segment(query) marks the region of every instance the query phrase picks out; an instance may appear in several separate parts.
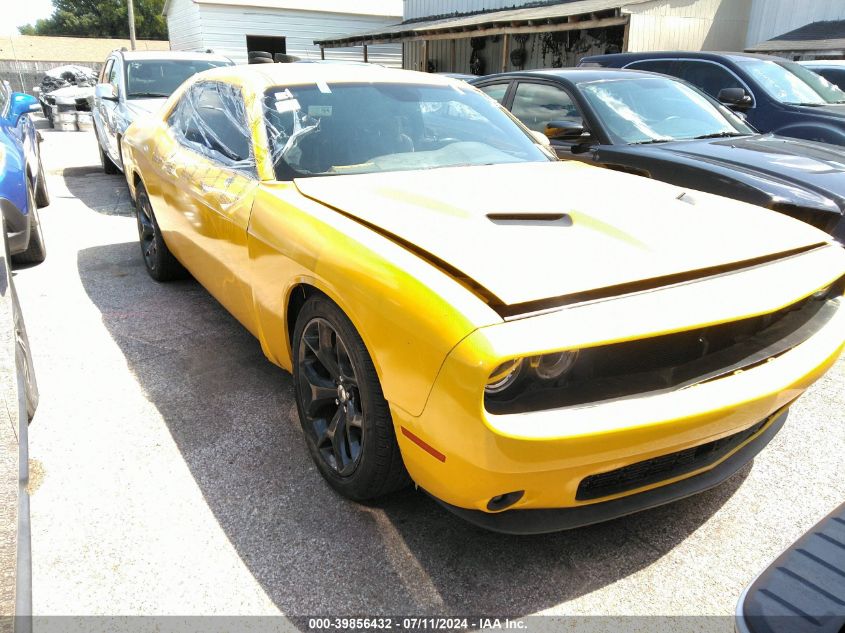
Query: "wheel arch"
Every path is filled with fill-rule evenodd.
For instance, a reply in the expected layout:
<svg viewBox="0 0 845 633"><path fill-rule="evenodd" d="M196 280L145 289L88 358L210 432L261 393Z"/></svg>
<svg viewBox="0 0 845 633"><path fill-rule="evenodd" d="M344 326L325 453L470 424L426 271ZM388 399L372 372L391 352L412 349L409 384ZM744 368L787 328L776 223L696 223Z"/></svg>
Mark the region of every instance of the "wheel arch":
<svg viewBox="0 0 845 633"><path fill-rule="evenodd" d="M337 306L350 321L363 342L369 356L376 371L379 381L383 383L382 369L377 358L373 353L373 346L369 343L367 333L359 324L353 311L324 284L315 279L300 278L294 281L287 291L284 304L285 310L284 335L286 339L286 349L289 356L291 369L293 367L294 347L293 336L297 318L306 302L314 296L320 296L330 301Z"/></svg>

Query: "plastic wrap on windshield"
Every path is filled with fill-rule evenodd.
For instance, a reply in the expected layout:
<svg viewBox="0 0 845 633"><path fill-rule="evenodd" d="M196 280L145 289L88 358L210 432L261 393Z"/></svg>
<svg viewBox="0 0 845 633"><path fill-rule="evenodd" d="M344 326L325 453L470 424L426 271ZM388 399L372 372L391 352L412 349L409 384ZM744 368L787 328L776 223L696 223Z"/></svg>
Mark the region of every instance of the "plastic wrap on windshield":
<svg viewBox="0 0 845 633"><path fill-rule="evenodd" d="M283 180L318 175L333 175L431 168L458 165L488 164L546 159L532 137L528 137L499 105L472 87L455 82L446 84L417 84L397 82L347 83L331 85L319 80L314 83L268 89L264 96L262 108L266 126L267 145L276 179Z"/></svg>
<svg viewBox="0 0 845 633"><path fill-rule="evenodd" d="M225 211L247 197L258 182L256 159L253 149L253 135L242 94L237 87L218 82L199 82L185 93L169 117L168 122L179 143L210 160L188 162L173 156L162 157L164 161L164 169L177 179L184 178L186 182L199 187L202 193L215 207ZM173 154L180 151L174 146Z"/></svg>

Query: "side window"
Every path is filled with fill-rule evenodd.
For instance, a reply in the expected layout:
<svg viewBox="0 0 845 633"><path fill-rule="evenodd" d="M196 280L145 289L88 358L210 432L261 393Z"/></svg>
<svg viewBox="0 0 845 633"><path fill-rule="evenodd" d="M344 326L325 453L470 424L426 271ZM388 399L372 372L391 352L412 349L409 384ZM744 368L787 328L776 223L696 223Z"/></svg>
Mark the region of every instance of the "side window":
<svg viewBox="0 0 845 633"><path fill-rule="evenodd" d="M109 81L111 72L114 62L114 58L109 58L106 63L102 71L99 79L100 83L105 83Z"/></svg>
<svg viewBox="0 0 845 633"><path fill-rule="evenodd" d="M112 59L112 64L108 72L107 82L111 84L116 88L119 88L119 74L120 64L113 61Z"/></svg>
<svg viewBox="0 0 845 633"><path fill-rule="evenodd" d="M655 59L653 60L648 60L636 61L624 67L626 68L669 75L677 77L675 69L677 62L673 59Z"/></svg>
<svg viewBox="0 0 845 633"><path fill-rule="evenodd" d="M512 114L525 124L531 130L543 132L547 123L557 120L566 120L580 123L582 119L579 111L569 95L562 89L552 85L521 82L516 87L512 108Z"/></svg>
<svg viewBox="0 0 845 633"><path fill-rule="evenodd" d="M193 150L227 166L251 172L255 171L252 147L243 98L239 90L227 84L215 82L204 82L194 86L184 95L168 119L168 123L182 142Z"/></svg>
<svg viewBox="0 0 845 633"><path fill-rule="evenodd" d="M685 60L678 62L677 76L687 81L712 97L716 98L721 90L727 88L746 88L729 70L718 64L699 61Z"/></svg>
<svg viewBox="0 0 845 633"><path fill-rule="evenodd" d="M845 68L821 68L818 67L810 69L820 75L833 85L838 86L840 89L845 90Z"/></svg>
<svg viewBox="0 0 845 633"><path fill-rule="evenodd" d="M510 83L502 83L490 84L478 87L480 90L501 104L504 100L506 94Z"/></svg>

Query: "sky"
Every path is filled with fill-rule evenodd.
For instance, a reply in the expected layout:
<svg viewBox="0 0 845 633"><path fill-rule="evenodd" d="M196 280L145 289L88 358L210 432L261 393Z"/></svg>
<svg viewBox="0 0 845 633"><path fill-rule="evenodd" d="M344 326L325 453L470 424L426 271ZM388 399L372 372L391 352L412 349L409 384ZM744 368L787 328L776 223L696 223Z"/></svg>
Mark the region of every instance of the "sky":
<svg viewBox="0 0 845 633"><path fill-rule="evenodd" d="M0 9L3 15L3 22L5 23L4 34L17 34L17 27L29 23L34 24L37 19L49 17L52 13L52 4L51 0L0 0Z"/></svg>

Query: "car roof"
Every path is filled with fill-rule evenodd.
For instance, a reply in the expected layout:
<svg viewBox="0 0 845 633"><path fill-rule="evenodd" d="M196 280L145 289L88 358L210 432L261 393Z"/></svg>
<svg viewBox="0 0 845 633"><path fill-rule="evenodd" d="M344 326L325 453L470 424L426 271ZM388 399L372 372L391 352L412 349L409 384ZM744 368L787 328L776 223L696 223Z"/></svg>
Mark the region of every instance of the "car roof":
<svg viewBox="0 0 845 633"><path fill-rule="evenodd" d="M841 60L807 60L799 61L800 64L808 66L831 67L841 67L845 68L845 59Z"/></svg>
<svg viewBox="0 0 845 633"><path fill-rule="evenodd" d="M708 51L656 51L652 52L630 53L622 53L590 56L582 58L581 62L600 61L630 61L652 59L675 58L704 59L716 60L721 59L729 59L733 61L738 61L744 59L757 59L779 61L789 61L779 57L754 53L736 52Z"/></svg>
<svg viewBox="0 0 845 633"><path fill-rule="evenodd" d="M254 90L259 91L272 86L290 86L312 84L321 82L326 84L375 83L396 83L419 84L437 86L468 86L465 82L439 75L414 71L387 68L376 64L344 63L321 64L274 63L229 66L204 71L194 76L194 81L213 80L251 86Z"/></svg>
<svg viewBox="0 0 845 633"><path fill-rule="evenodd" d="M612 79L646 77L658 77L663 79L676 80L675 78L660 74L641 70L595 67L579 67L577 68L564 68L536 69L495 74L480 77L469 83L476 84L489 79L526 77L560 79L575 83L580 83Z"/></svg>
<svg viewBox="0 0 845 633"><path fill-rule="evenodd" d="M229 58L219 54L200 52L178 51L123 51L119 50L113 52L120 54L126 61L154 60L158 61L165 60L196 60L219 61L232 63Z"/></svg>

